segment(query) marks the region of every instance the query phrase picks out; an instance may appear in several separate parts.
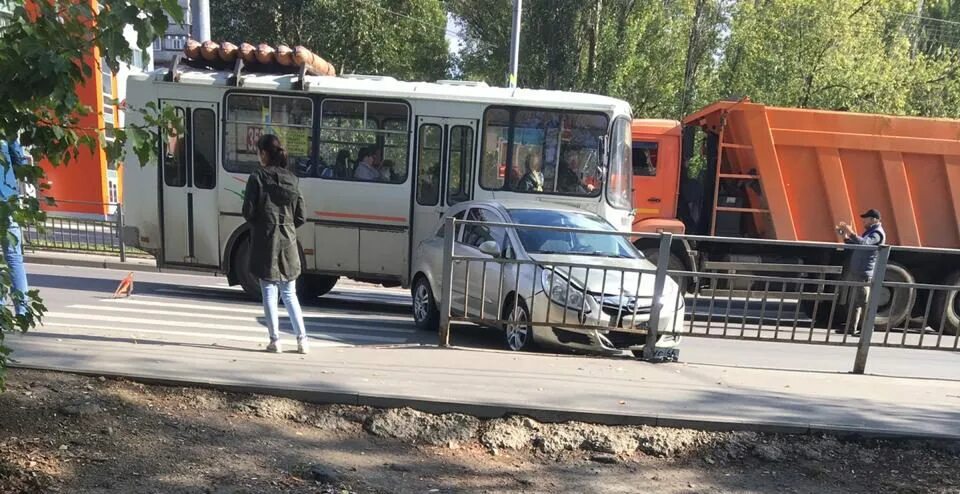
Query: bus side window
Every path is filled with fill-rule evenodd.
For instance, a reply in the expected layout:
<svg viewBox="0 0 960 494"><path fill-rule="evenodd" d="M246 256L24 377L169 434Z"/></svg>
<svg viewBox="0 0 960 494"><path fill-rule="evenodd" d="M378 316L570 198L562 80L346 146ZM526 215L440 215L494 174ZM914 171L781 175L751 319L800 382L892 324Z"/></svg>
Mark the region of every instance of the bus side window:
<svg viewBox="0 0 960 494"><path fill-rule="evenodd" d="M433 206L438 204L440 191L441 158L442 142L442 129L439 125L431 124L424 124L420 126L418 140L417 173L416 196L418 205Z"/></svg>
<svg viewBox="0 0 960 494"><path fill-rule="evenodd" d="M213 189L216 185L216 148L217 144L216 133L216 117L214 111L210 109L202 108L193 110L192 132L193 144L193 177L194 186L201 189Z"/></svg>
<svg viewBox="0 0 960 494"><path fill-rule="evenodd" d="M447 181L448 185L447 200L448 205L454 205L469 199L470 191L470 171L473 164L474 154L474 132L472 128L467 126L455 126L450 129L448 164L448 176Z"/></svg>
<svg viewBox="0 0 960 494"><path fill-rule="evenodd" d="M163 172L164 182L167 186L174 187L184 187L187 183L186 142L186 135L179 135L175 128L170 128L165 132L164 141L165 147L163 159ZM176 107L175 112L182 128L186 131L185 113L182 107Z"/></svg>

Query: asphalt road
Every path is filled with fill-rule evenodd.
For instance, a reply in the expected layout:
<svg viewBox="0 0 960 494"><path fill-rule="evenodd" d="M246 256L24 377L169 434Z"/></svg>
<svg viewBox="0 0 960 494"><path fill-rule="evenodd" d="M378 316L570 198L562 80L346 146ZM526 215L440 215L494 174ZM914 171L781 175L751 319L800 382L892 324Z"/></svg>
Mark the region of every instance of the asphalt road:
<svg viewBox="0 0 960 494"><path fill-rule="evenodd" d="M200 274L136 273L133 297L115 300L111 297L119 282L127 273L122 271L88 268L28 265L31 286L40 290L49 311L42 326L31 337L64 340L75 339L92 341L169 343L157 351L176 351L177 345L202 346L216 345L260 349L267 343L260 304L246 300L238 289L229 287L222 277ZM320 299L304 304L305 320L314 348L326 347L428 345L436 343L436 335L419 331L414 327L410 313L410 297L406 291L361 284L343 280L331 293ZM852 370L856 348L826 345L751 341L745 332L745 339L728 339L685 337L681 345L681 361L698 364L831 372ZM869 373L893 376L960 380L960 352L898 348L872 348L867 369ZM452 343L457 346L481 348L498 348L502 345L500 332L461 324L452 331ZM724 307L716 309L714 315L743 312L749 316L750 308L735 305L728 310ZM781 329L763 326L761 336L778 333ZM706 332L702 321L694 323L694 331ZM739 335L739 325L732 323L728 333ZM722 324L709 330L710 334L717 334ZM282 321L283 331L290 333L289 325ZM826 331L816 329L812 334L821 335Z"/></svg>

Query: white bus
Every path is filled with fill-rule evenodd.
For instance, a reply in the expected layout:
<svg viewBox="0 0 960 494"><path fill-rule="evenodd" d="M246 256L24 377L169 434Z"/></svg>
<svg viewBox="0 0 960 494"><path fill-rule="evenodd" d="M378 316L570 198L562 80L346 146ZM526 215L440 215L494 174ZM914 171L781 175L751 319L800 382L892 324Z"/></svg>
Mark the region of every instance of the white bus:
<svg viewBox="0 0 960 494"><path fill-rule="evenodd" d="M247 273L248 229L241 215L242 196L249 173L258 165L255 143L264 132L278 135L300 180L308 221L298 232L305 266L300 288L308 295L322 295L332 288L340 276L391 286L409 286L411 254L422 239L435 233L444 209L464 200L521 197L572 205L595 212L627 232L631 225L630 106L624 101L595 95L539 90L492 88L482 84L455 81L405 82L377 76L302 77L296 74L245 74L180 67L175 78L164 70L129 77L126 104L142 109L149 102L174 107L184 122L184 135L167 132L161 140L160 166L142 166L131 151L124 169L125 242L155 255L160 266L220 271L254 297L259 295L258 282ZM359 153L372 151L383 157L376 181L355 179ZM527 165L537 159L542 163L542 190L522 192L518 185ZM130 111L130 119L135 122L141 115Z"/></svg>

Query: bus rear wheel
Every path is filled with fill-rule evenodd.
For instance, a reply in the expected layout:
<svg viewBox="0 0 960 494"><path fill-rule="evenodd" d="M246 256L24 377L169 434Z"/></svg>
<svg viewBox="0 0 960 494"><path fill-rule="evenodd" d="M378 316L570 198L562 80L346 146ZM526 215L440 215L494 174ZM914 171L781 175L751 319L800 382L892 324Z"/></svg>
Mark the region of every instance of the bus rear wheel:
<svg viewBox="0 0 960 494"><path fill-rule="evenodd" d="M335 286L340 278L336 276L318 275L302 275L299 280L298 291L300 298L307 300L318 298L323 296L330 292Z"/></svg>

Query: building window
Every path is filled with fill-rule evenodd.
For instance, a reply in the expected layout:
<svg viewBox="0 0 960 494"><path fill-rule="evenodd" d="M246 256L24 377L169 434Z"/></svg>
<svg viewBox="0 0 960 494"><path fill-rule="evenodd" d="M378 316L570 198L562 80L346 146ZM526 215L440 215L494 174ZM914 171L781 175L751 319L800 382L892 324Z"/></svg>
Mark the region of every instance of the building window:
<svg viewBox="0 0 960 494"><path fill-rule="evenodd" d="M224 159L224 169L234 173L251 173L259 164L257 142L262 134L275 134L287 152L290 166L298 171L312 168L312 158L313 101L309 98L239 94L230 94L227 99Z"/></svg>

